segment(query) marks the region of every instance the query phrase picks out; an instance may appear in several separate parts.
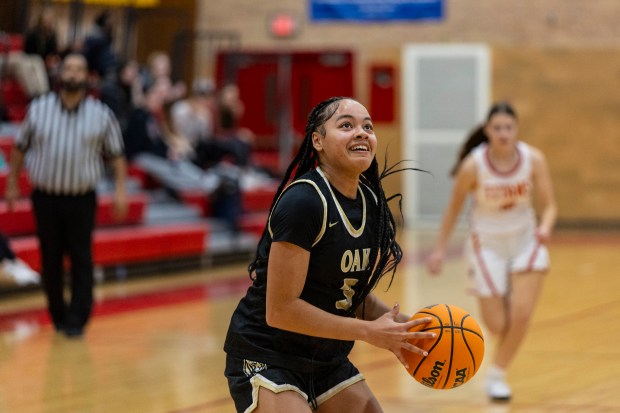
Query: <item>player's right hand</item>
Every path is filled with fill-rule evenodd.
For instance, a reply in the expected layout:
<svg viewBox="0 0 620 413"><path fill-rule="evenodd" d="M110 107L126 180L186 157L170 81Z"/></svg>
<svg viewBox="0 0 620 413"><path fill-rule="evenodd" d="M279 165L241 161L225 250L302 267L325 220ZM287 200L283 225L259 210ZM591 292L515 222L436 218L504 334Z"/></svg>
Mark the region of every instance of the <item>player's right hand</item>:
<svg viewBox="0 0 620 413"><path fill-rule="evenodd" d="M401 363L407 368L407 362L402 351L408 351L420 354L426 356L425 351L412 344L410 340L435 338L436 334L431 332L410 332L409 330L413 327L420 324L425 324L431 321L430 317L413 320L404 323L400 323L395 321L400 309L397 303L392 309L377 319L370 323L371 327L368 335L365 341L377 347L387 349L394 353Z"/></svg>

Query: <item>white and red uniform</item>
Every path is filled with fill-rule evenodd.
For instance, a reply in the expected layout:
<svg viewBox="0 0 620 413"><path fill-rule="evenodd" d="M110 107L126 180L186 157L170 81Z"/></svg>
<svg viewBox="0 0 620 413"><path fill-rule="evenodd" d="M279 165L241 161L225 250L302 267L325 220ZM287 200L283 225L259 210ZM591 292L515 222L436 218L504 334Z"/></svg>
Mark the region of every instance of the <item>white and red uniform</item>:
<svg viewBox="0 0 620 413"><path fill-rule="evenodd" d="M549 262L547 249L537 241L535 236L536 218L532 203L532 178L533 172L531 148L523 142L517 142L518 158L515 166L511 171L501 172L494 167L489 158L488 146L484 143L471 151L477 167L477 187L473 195L474 200L470 217L470 234L467 246L467 253L476 292L481 296L500 296L506 294L510 287L509 274L535 271L544 272L548 270Z"/></svg>

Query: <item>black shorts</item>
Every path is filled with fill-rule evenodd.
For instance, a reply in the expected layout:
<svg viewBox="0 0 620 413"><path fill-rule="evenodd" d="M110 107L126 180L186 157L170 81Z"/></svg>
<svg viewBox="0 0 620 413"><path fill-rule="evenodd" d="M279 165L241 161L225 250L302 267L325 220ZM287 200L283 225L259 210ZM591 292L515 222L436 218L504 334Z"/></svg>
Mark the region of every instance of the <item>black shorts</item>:
<svg viewBox="0 0 620 413"><path fill-rule="evenodd" d="M364 379L355 366L348 360L333 368L318 370L312 373L301 373L283 368L270 366L265 364L237 358L227 355L225 373L228 380L229 389L238 413L250 413L257 407L259 388L263 387L276 393L284 391L295 391L307 400L310 406L316 407L344 389Z"/></svg>

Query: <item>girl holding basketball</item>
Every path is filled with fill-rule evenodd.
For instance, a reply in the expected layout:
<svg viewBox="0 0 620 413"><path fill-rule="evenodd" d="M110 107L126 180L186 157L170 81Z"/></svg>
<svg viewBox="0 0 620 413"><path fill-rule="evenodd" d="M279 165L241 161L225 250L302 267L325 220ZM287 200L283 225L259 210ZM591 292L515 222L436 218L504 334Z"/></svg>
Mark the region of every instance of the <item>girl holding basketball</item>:
<svg viewBox="0 0 620 413"><path fill-rule="evenodd" d="M512 392L505 380L505 372L514 358L524 338L543 284L543 279L549 265L548 253L545 245L549 240L556 218L557 210L546 160L542 152L517 139L517 115L508 103L498 103L491 107L485 124L476 130L464 144L452 173L455 177L451 200L445 213L436 245L426 264L431 274L440 274L448 241L467 196L471 195L474 200L470 218L470 231L466 248L471 274L479 300L482 319L488 330L498 338L498 344L487 376L486 391L492 400L509 400ZM534 189L542 205L540 221L537 225L531 194Z"/></svg>
<svg viewBox="0 0 620 413"><path fill-rule="evenodd" d="M392 351L405 366L404 350L423 354L422 350L408 343L408 339L432 338L435 334L407 332L411 327L429 322L429 317L414 322L400 312L397 304L391 309L371 292L383 275L394 271L403 254L395 239L395 223L382 187L375 154L377 141L367 109L354 99L337 97L319 103L310 113L303 142L276 193L264 233L258 245L256 257L249 267L253 283L233 314L224 348L227 353L226 377L238 412L308 412L312 409L322 412L382 412L381 408L357 369L347 358L356 339Z"/></svg>

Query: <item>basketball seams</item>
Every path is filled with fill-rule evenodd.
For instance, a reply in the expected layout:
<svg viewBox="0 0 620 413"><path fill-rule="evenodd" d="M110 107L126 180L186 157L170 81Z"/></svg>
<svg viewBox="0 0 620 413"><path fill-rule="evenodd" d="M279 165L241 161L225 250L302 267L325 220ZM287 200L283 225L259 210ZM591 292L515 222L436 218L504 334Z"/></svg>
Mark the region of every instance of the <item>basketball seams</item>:
<svg viewBox="0 0 620 413"><path fill-rule="evenodd" d="M443 328L438 334L438 335L434 343L431 348L427 351L427 355L430 355L433 349L440 343L443 333ZM412 374L412 376L415 376L422 365L426 359L426 357L422 357ZM439 323L441 326L442 324L441 319L438 315L430 313L423 312L419 312L430 316L435 318Z"/></svg>
<svg viewBox="0 0 620 413"><path fill-rule="evenodd" d="M477 365L476 359L470 346L465 335L466 334L462 334L462 338L465 345L470 355L474 368L472 375L476 373L479 367ZM467 318L471 316L472 315L468 314L462 318L461 323L461 329L464 330L462 326ZM484 343L484 339L481 337L483 341Z"/></svg>
<svg viewBox="0 0 620 413"><path fill-rule="evenodd" d="M451 374L452 367L454 356L454 322L451 309L448 305L444 304L449 316L450 324L449 326L451 330L450 340L450 359L447 370L444 383L442 388L445 389Z"/></svg>
<svg viewBox="0 0 620 413"><path fill-rule="evenodd" d="M474 317L466 311L459 307L443 303L425 307L417 312L411 319L430 317L432 321L425 325L409 331L428 332L436 332L437 336L429 349L425 348L428 356L422 357L414 353L409 361L412 370L408 369L413 377L422 384L428 387L436 389L448 389L460 386L474 376L481 365L484 349L484 339L481 331ZM458 341L458 336L462 336L462 341ZM450 337L444 336L444 330ZM474 335L466 337L468 333Z"/></svg>
<svg viewBox="0 0 620 413"><path fill-rule="evenodd" d="M472 329L460 326L452 326L452 327L445 325L446 326L429 327L424 329L418 330L416 331L422 332L426 332L434 330L443 329L455 329L453 328L459 329L464 332L470 333L475 335L479 337L480 339L484 340L483 336L478 332Z"/></svg>

